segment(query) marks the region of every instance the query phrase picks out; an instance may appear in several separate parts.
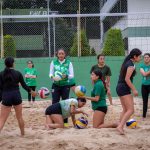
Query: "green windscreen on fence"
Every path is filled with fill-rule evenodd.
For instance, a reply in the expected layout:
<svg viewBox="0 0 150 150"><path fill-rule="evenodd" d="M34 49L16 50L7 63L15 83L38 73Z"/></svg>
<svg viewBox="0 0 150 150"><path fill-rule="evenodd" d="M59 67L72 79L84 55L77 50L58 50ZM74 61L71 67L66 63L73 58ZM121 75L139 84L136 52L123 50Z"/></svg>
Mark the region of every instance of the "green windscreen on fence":
<svg viewBox="0 0 150 150"><path fill-rule="evenodd" d="M75 79L76 81L76 85L83 85L86 87L87 91L87 96L91 96L90 95L92 88L92 84L90 78L90 70L92 66L93 65L97 63L97 61L96 57L79 57L81 58L72 57L70 59L73 64L74 68ZM34 63L35 68L37 69L38 75L37 80L37 84L38 84L36 89L38 90L39 88L44 86L45 87L49 88L51 91L51 87L52 83L49 77L49 69L52 58L32 58L32 60ZM111 88L112 96L115 97L117 96L116 91L116 86L118 79L120 68L121 65L124 59L124 57L118 57L106 56L106 63L109 67L110 66L112 72L111 81ZM31 60L29 59L16 59L15 62L15 68L24 74L24 70L27 66L27 60ZM140 96L141 94L141 89L140 91L141 83L141 75L139 72L139 64L137 64L136 67L137 73L135 78L134 79L134 84L137 89L139 93ZM22 97L23 99L27 99L27 92L21 88ZM1 72L4 68L4 60L0 60L0 70ZM75 96L71 90L70 97ZM38 99L39 99L39 97L35 98ZM51 99L51 94L50 97Z"/></svg>

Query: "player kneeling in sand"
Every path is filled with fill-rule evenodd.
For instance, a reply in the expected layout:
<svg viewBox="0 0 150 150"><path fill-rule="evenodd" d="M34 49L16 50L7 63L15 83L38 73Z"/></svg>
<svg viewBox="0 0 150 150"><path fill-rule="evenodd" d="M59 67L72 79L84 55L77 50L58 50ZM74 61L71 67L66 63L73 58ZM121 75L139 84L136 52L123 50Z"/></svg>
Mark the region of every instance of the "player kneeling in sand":
<svg viewBox="0 0 150 150"><path fill-rule="evenodd" d="M47 129L64 128L64 119L67 118L71 116L73 124L74 126L75 124L75 114L77 114L81 113L85 115L88 115L85 112L79 109L77 109L83 107L86 103L86 99L84 98L80 98L74 99L76 98L69 98L71 99L64 100L49 106L46 110L45 112L46 118L46 125Z"/></svg>

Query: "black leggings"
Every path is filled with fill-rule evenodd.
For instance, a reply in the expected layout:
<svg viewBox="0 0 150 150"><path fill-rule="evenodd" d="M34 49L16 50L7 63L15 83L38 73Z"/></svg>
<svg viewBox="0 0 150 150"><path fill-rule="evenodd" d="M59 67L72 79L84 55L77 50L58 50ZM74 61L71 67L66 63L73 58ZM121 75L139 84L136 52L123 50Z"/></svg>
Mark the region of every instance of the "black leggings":
<svg viewBox="0 0 150 150"><path fill-rule="evenodd" d="M146 118L147 111L148 105L148 99L150 91L150 85L142 85L141 89L143 101L143 117Z"/></svg>
<svg viewBox="0 0 150 150"><path fill-rule="evenodd" d="M60 97L62 100L65 100L69 98L70 88L71 87L67 85L65 86L59 86L55 84L53 84L52 87L52 104L54 104L60 101ZM64 123L68 123L68 118L66 118L65 120L64 118Z"/></svg>
<svg viewBox="0 0 150 150"><path fill-rule="evenodd" d="M32 93L28 92L28 100L30 103L31 99L31 94ZM35 91L36 87L37 86L28 86L34 91ZM35 97L32 97L32 101L35 101Z"/></svg>

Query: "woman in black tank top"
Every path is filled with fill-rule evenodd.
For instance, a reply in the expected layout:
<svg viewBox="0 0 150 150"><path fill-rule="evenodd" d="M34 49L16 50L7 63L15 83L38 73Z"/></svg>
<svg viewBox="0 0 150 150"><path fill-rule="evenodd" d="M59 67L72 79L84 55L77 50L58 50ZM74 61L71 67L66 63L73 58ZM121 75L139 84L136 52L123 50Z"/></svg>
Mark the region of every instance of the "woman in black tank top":
<svg viewBox="0 0 150 150"><path fill-rule="evenodd" d="M138 92L132 82L136 72L134 63L138 62L140 61L142 52L138 49L136 48L132 50L131 50L130 54L126 57L122 65L118 82L116 89L118 95L120 99L123 110L120 117L120 122L117 128L120 134L124 134L124 129L123 131L124 125L125 125L127 121L131 116L134 112L134 108L133 97L131 94L131 90L134 96L138 96Z"/></svg>

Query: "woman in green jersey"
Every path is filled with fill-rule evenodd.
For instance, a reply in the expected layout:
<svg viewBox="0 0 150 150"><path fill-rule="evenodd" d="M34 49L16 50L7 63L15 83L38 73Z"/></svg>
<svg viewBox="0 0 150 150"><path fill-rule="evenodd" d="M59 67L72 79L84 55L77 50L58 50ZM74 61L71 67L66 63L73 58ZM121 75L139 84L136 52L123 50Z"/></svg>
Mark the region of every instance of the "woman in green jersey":
<svg viewBox="0 0 150 150"><path fill-rule="evenodd" d="M28 68L27 66L27 69L26 67L24 71L25 73L25 81L28 86L34 91L35 91L37 84L36 77L37 79L37 71L34 67L34 65L32 61L31 60L27 61ZM31 94L32 93L28 92L28 100L30 104L31 102ZM32 103L34 103L35 99L36 98L32 96Z"/></svg>

